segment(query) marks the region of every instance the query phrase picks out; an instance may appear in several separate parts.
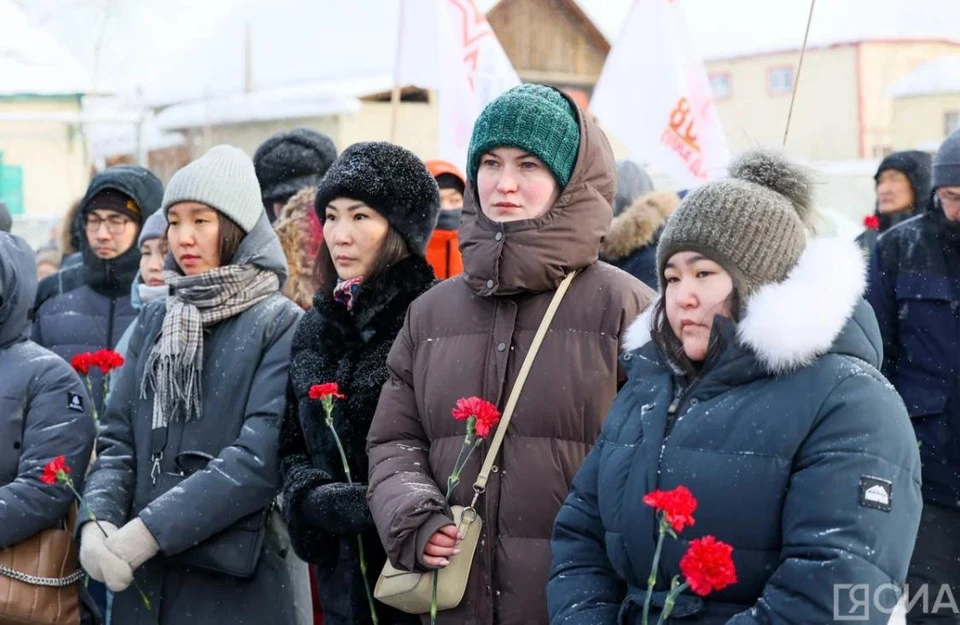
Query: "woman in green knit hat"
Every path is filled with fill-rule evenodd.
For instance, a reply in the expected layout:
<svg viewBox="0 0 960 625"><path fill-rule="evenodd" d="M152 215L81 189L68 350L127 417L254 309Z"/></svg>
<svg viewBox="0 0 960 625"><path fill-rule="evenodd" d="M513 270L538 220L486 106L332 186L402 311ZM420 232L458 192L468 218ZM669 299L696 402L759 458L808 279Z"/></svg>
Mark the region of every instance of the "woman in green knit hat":
<svg viewBox="0 0 960 625"><path fill-rule="evenodd" d="M391 562L400 569L421 571L443 568L457 555L457 531L443 504L447 481L463 443L464 425L450 415L458 399L475 396L491 402L502 412L546 309L565 276L577 272L538 352L478 508L483 527L464 597L456 608L438 613L438 623L516 624L547 623L545 588L550 565L549 542L552 524L574 475L593 444L623 376L617 359L620 340L629 320L648 304L653 293L633 277L598 261L599 247L611 221L616 175L614 157L604 134L562 92L540 85L522 85L503 94L483 111L474 128L467 163L468 184L459 236L465 273L441 283L414 302L388 360L389 376L370 430L370 508ZM450 503L468 506L487 445L471 456Z"/></svg>

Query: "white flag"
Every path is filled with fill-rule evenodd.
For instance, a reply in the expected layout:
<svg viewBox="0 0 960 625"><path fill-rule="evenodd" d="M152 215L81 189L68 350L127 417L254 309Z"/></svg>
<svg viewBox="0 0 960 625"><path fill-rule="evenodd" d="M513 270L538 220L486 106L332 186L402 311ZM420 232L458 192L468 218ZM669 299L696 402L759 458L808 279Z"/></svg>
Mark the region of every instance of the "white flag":
<svg viewBox="0 0 960 625"><path fill-rule="evenodd" d="M478 10L473 0L400 0L400 26L394 80L397 85L411 85L438 91L439 109L439 158L450 161L465 171L467 151L474 121L488 103L510 88L520 84L519 78L483 13Z"/></svg>
<svg viewBox="0 0 960 625"><path fill-rule="evenodd" d="M593 95L590 108L608 130L630 149L632 157L651 164L663 170L682 185L693 187L722 174L729 159L729 153L704 65L691 46L679 0L635 0L619 38L607 58Z"/></svg>

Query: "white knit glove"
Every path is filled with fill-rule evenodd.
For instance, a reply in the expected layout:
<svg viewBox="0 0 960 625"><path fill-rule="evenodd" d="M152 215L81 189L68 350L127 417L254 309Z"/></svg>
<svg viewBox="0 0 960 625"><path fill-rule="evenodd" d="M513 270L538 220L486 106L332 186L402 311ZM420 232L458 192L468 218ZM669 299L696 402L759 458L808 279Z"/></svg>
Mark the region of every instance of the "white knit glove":
<svg viewBox="0 0 960 625"><path fill-rule="evenodd" d="M99 521L103 531L98 527L96 522L87 522L82 526L81 531L80 563L84 570L95 580L106 583L112 591L117 592L124 590L132 583L133 575L131 567L123 560L111 552L105 545L104 531L109 537L118 532L118 528L109 522Z"/></svg>
<svg viewBox="0 0 960 625"><path fill-rule="evenodd" d="M105 548L127 563L131 569L135 570L158 553L160 548L152 534L139 517L129 522L105 541Z"/></svg>

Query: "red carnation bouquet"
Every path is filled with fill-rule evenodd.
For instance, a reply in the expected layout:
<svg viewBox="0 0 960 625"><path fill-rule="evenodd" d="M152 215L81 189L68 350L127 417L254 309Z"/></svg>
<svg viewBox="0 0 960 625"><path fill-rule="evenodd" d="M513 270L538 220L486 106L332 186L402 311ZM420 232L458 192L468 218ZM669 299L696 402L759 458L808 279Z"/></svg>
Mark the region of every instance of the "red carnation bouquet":
<svg viewBox="0 0 960 625"><path fill-rule="evenodd" d="M102 349L97 351L78 354L71 361L71 365L78 373L84 377L87 388L92 398L93 392L92 381L90 375L91 371L98 369L103 373L103 396L105 401L109 391L109 382L111 373L122 366L125 362L123 356L114 350ZM92 410L96 422L100 419L95 401Z"/></svg>
<svg viewBox="0 0 960 625"><path fill-rule="evenodd" d="M864 218L863 224L866 229L871 230L879 230L880 226L880 222L879 218L875 215L869 215Z"/></svg>
<svg viewBox="0 0 960 625"><path fill-rule="evenodd" d="M664 624L672 611L677 597L688 589L701 597L726 587L737 582L735 567L732 558L733 547L708 535L690 542L688 549L679 564L685 582L680 583L680 576L674 576L658 622ZM656 490L644 496L643 502L657 510L659 521L659 534L644 604L642 621L643 625L648 625L651 601L659 567L659 562L665 537L669 535L675 539L684 528L696 524L693 516L698 504L690 490L682 485L668 491Z"/></svg>

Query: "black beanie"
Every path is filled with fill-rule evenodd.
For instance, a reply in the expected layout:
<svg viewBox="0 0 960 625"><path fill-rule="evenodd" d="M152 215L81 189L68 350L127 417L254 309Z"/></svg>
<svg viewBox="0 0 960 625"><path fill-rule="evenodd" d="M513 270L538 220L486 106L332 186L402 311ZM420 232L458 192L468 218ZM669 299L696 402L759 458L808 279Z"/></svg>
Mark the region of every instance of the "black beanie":
<svg viewBox="0 0 960 625"><path fill-rule="evenodd" d="M265 203L286 199L304 188L315 187L337 157L336 147L330 138L318 132L305 128L297 128L292 130L278 133L266 140L257 150L253 159L256 175L262 191L262 199Z"/></svg>
<svg viewBox="0 0 960 625"><path fill-rule="evenodd" d="M95 194L85 206L83 212L85 216L95 210L107 210L119 213L128 217L138 224L141 224L143 220L143 212L135 200L121 191L111 188L107 188Z"/></svg>
<svg viewBox="0 0 960 625"><path fill-rule="evenodd" d="M399 146L385 142L366 142L352 145L334 162L320 182L315 203L315 209L322 223L325 218L325 208L332 200L343 197L363 202L386 218L390 225L406 242L411 253L423 257L427 243L436 225L440 209L438 185L421 160L411 152Z"/></svg>
<svg viewBox="0 0 960 625"><path fill-rule="evenodd" d="M464 194L465 190L465 185L462 179L451 173L443 173L435 177L440 189L452 189L457 190L460 194Z"/></svg>

